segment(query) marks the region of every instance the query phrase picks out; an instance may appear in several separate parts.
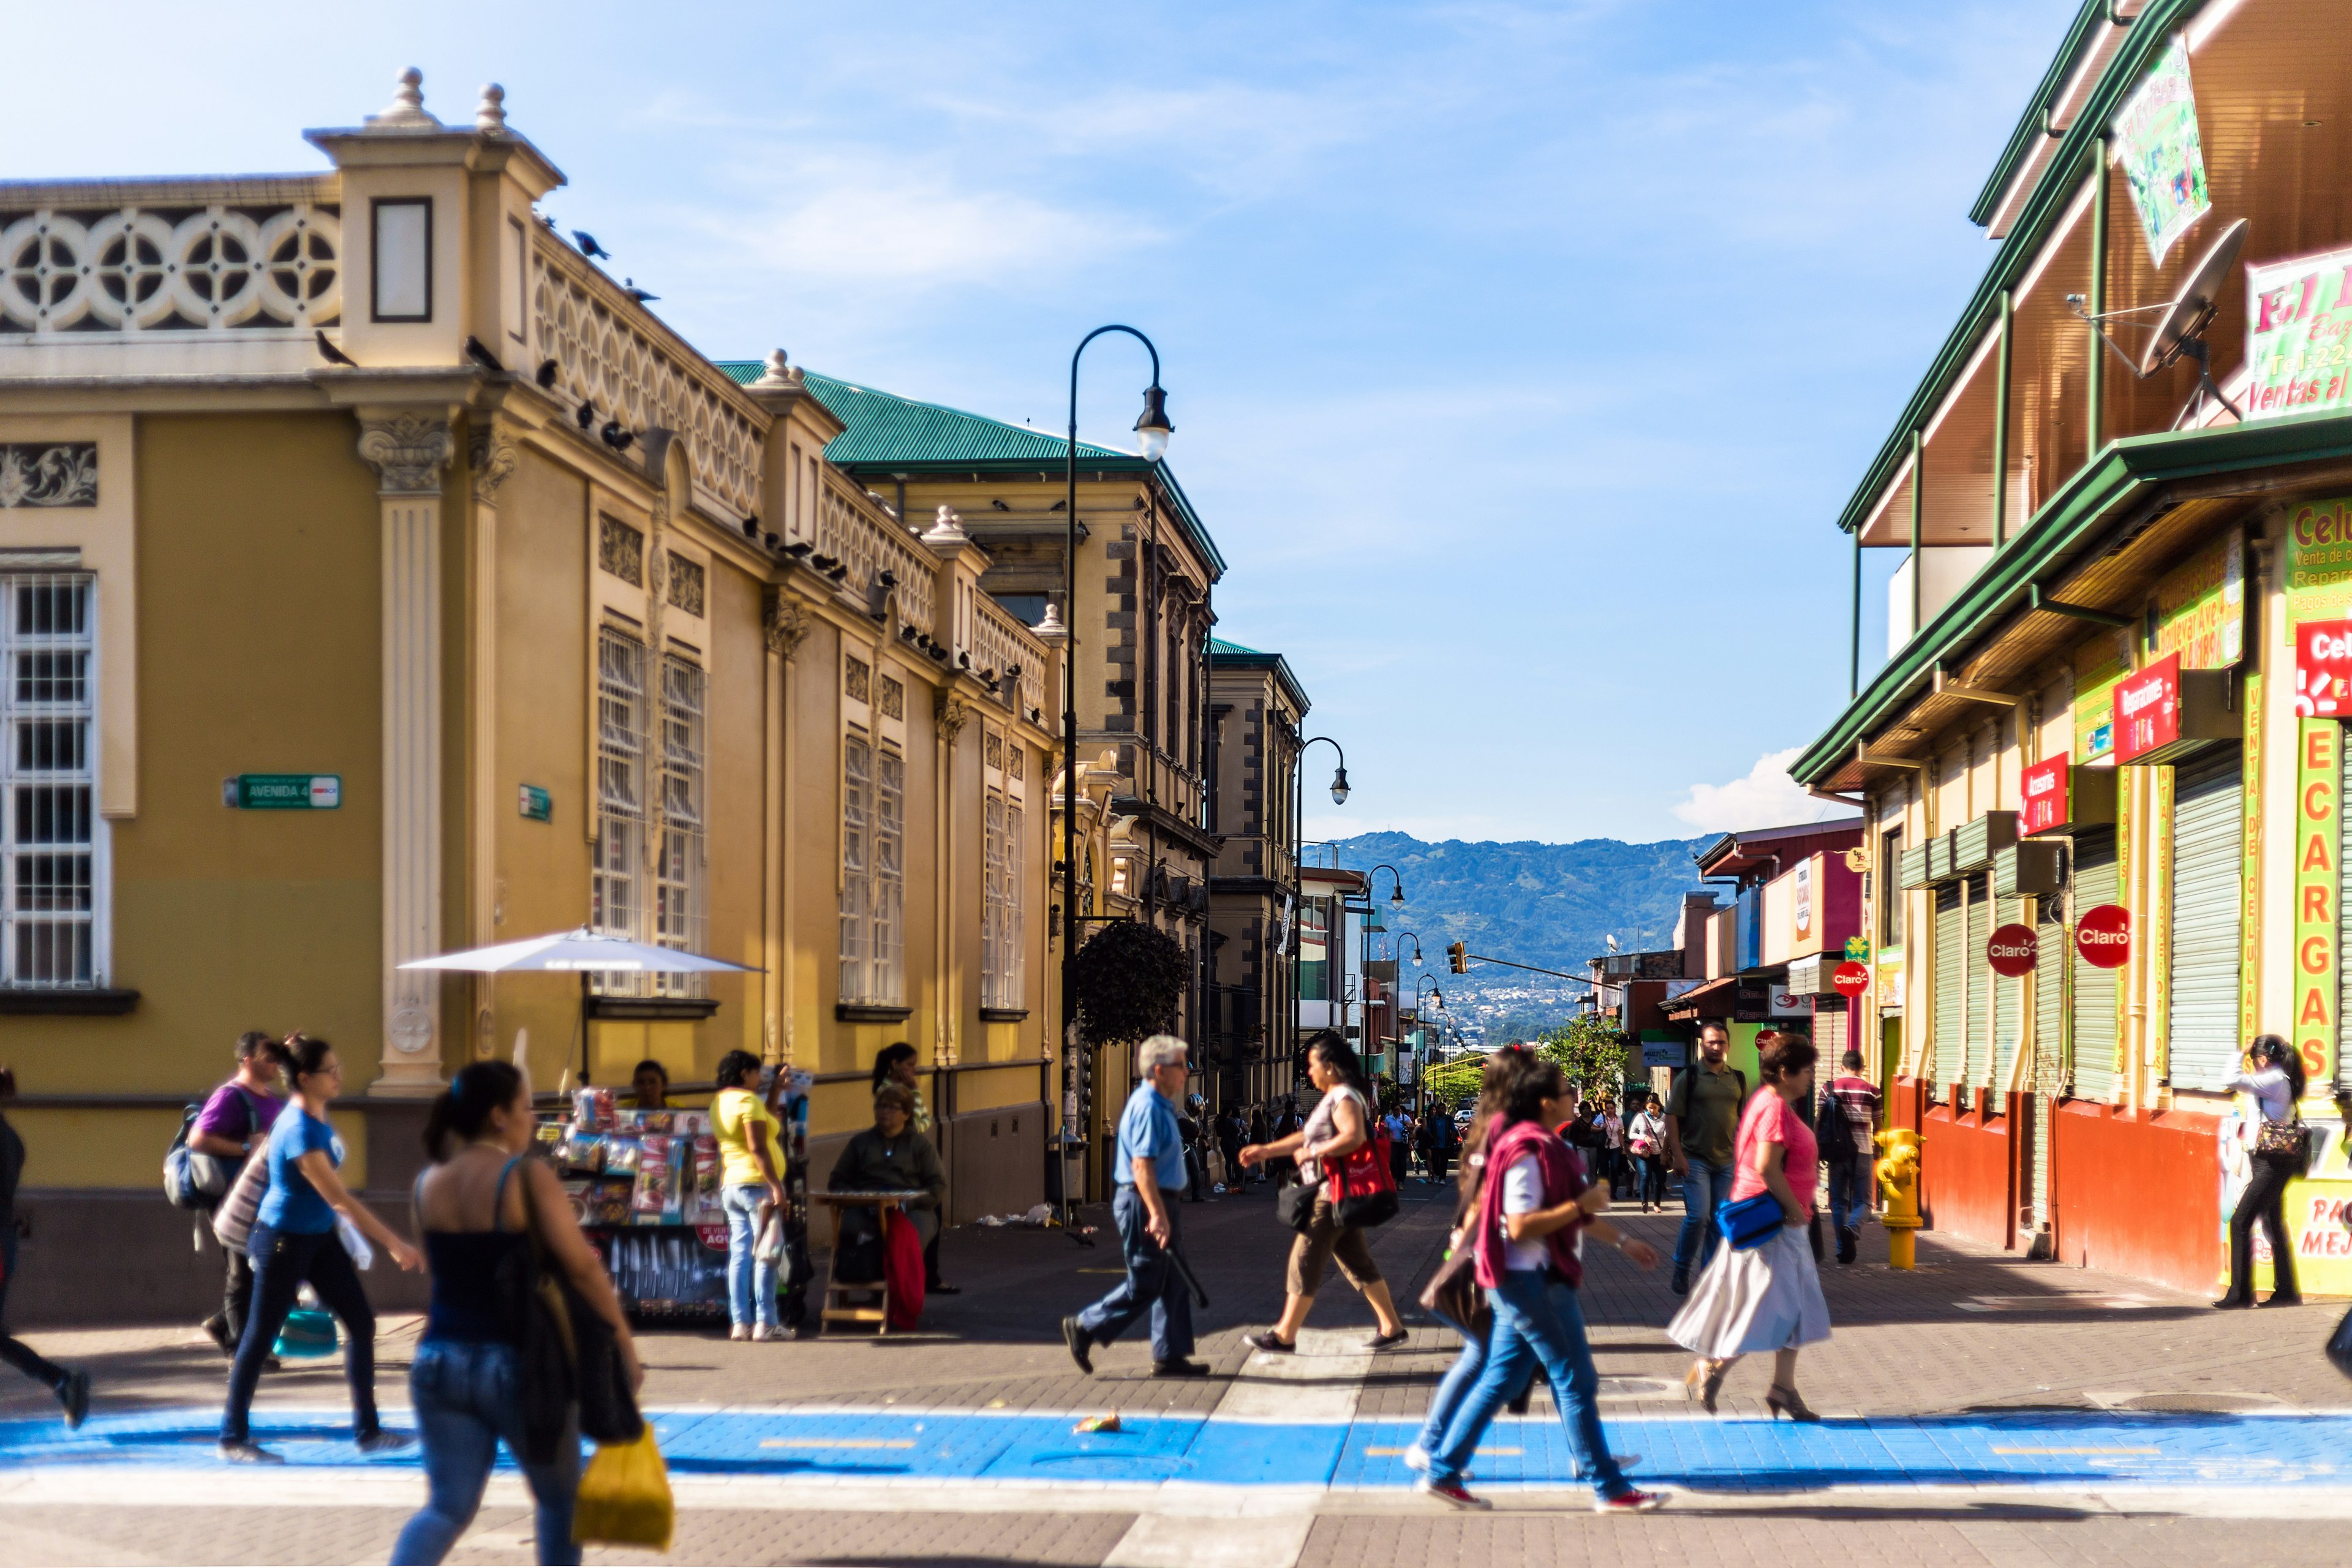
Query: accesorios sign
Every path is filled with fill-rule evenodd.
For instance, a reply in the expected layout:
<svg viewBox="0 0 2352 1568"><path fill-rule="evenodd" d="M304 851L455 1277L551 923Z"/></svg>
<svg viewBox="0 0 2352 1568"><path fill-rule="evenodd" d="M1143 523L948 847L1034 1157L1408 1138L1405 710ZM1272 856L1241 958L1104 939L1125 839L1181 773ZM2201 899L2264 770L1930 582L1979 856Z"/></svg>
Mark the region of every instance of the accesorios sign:
<svg viewBox="0 0 2352 1568"><path fill-rule="evenodd" d="M2074 939L2077 953L2086 962L2098 968L2120 968L2129 961L2131 943L2131 918L2128 910L2119 905L2106 903L2084 912L2078 921Z"/></svg>
<svg viewBox="0 0 2352 1568"><path fill-rule="evenodd" d="M2033 930L2024 924L2012 922L2000 927L1991 933L1987 945L1987 962L1998 974L2012 978L2021 977L2034 970L2038 957L2038 939Z"/></svg>
<svg viewBox="0 0 2352 1568"><path fill-rule="evenodd" d="M2030 835L2053 830L2070 823L2069 796L2071 757L2063 753L2024 769L2020 778L2023 805L2019 825L2021 834Z"/></svg>

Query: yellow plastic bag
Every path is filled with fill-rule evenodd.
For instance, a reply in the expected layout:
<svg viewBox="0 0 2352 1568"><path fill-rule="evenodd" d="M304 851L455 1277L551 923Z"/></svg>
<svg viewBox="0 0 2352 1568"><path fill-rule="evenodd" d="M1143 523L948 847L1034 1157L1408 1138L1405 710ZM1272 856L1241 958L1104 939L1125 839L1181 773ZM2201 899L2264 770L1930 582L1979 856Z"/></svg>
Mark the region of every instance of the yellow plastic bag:
<svg viewBox="0 0 2352 1568"><path fill-rule="evenodd" d="M583 1473L576 1499L573 1530L574 1543L642 1546L667 1552L670 1547L674 1523L674 1501L666 1466L656 1443L652 1421L647 1420L635 1442L600 1445Z"/></svg>

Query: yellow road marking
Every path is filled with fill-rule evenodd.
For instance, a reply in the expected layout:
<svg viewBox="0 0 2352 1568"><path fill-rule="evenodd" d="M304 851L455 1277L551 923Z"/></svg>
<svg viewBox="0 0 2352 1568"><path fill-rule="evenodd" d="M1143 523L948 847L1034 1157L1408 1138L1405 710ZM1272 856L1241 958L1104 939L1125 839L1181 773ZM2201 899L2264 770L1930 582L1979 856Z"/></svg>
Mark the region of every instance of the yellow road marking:
<svg viewBox="0 0 2352 1568"><path fill-rule="evenodd" d="M1476 1457L1516 1457L1523 1455L1523 1449L1516 1447L1481 1447L1475 1451ZM1401 1457L1407 1449L1401 1447L1376 1447L1366 1449L1367 1457Z"/></svg>
<svg viewBox="0 0 2352 1568"><path fill-rule="evenodd" d="M2087 1456L2106 1455L2127 1456L2158 1456L2161 1450L2153 1447L1997 1447L1990 1451L1996 1456Z"/></svg>
<svg viewBox="0 0 2352 1568"><path fill-rule="evenodd" d="M854 1439L770 1438L761 1440L761 1447L780 1448L909 1449L915 1446L911 1440L898 1439Z"/></svg>

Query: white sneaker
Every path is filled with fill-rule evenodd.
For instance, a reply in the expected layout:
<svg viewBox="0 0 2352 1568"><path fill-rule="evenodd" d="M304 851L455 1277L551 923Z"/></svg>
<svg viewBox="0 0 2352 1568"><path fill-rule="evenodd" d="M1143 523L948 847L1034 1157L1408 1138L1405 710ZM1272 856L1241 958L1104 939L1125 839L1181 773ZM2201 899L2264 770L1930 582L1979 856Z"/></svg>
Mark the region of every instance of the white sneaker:
<svg viewBox="0 0 2352 1568"><path fill-rule="evenodd" d="M1402 1461L1408 1469L1419 1474L1426 1474L1430 1467L1430 1456L1418 1438L1402 1452Z"/></svg>
<svg viewBox="0 0 2352 1568"><path fill-rule="evenodd" d="M763 1342L782 1337L780 1330L765 1324L755 1325L750 1331L749 1338L756 1342Z"/></svg>
<svg viewBox="0 0 2352 1568"><path fill-rule="evenodd" d="M738 1324L730 1327L730 1341L748 1341L752 1337L751 1331L749 1327Z"/></svg>

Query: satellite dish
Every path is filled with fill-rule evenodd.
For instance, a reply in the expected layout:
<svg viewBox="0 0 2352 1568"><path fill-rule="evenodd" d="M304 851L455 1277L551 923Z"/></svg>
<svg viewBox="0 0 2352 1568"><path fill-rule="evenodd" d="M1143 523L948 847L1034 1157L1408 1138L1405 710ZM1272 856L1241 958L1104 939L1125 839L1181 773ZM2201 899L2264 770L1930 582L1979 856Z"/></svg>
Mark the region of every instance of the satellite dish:
<svg viewBox="0 0 2352 1568"><path fill-rule="evenodd" d="M2199 340L2217 311L2221 290L2231 274L2246 237L2250 223L2242 217L2227 226L2189 273L2144 349L2137 370L2144 378L2171 365L2190 352L2189 345Z"/></svg>
<svg viewBox="0 0 2352 1568"><path fill-rule="evenodd" d="M2199 384L2170 426L2178 430L2208 395L2242 420L2243 413L2223 395L2210 373L2210 348L2202 337L2217 312L2221 292L2236 264L2250 225L2243 217L2227 226L2189 273L2178 293L2169 302L2091 315L2084 308L2084 295L2068 295L2065 301L2077 315L2093 325L2102 341L2140 379L2147 379L2185 358L2193 360L2200 367ZM2137 360L2125 353L2109 334L2105 323L2117 318L2161 311L2161 316Z"/></svg>

